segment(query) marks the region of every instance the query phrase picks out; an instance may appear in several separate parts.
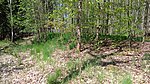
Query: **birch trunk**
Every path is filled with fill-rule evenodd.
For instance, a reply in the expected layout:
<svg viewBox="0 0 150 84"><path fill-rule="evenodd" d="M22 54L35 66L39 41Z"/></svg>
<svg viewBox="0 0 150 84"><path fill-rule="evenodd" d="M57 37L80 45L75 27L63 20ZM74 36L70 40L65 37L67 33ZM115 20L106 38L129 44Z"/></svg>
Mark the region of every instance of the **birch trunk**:
<svg viewBox="0 0 150 84"><path fill-rule="evenodd" d="M81 45L81 21L82 7L82 0L79 0L78 4L78 8L77 21L77 50L80 51Z"/></svg>

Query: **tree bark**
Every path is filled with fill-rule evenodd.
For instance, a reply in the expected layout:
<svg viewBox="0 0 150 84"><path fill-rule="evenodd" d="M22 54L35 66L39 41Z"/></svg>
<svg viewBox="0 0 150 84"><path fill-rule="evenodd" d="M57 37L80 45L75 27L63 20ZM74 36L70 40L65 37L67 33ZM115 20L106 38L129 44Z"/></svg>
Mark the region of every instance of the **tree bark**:
<svg viewBox="0 0 150 84"><path fill-rule="evenodd" d="M80 51L81 45L81 21L82 7L82 0L79 0L78 4L78 8L77 21L77 28L76 26L77 30L77 50Z"/></svg>
<svg viewBox="0 0 150 84"><path fill-rule="evenodd" d="M144 29L144 35L143 33L144 37L143 35L143 41L142 41L144 44L145 36L147 36L148 26L148 10L149 12L148 8L149 10L149 5L148 0L145 1L145 5L144 18L144 27L143 25Z"/></svg>
<svg viewBox="0 0 150 84"><path fill-rule="evenodd" d="M10 17L11 21L10 19L11 29L11 42L15 41L14 40L14 36L13 27L13 20L12 7L12 0L9 0L9 4L10 12Z"/></svg>
<svg viewBox="0 0 150 84"><path fill-rule="evenodd" d="M148 28L148 17L149 5L148 1L146 1L145 4L146 4L145 9L144 15L145 13L144 19L144 23L145 35L147 34Z"/></svg>

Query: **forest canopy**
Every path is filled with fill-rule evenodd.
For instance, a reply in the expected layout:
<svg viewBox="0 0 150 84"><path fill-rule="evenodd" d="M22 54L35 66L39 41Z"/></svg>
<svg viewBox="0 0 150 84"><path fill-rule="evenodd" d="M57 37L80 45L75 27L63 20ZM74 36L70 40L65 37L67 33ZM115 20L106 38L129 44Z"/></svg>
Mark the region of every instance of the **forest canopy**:
<svg viewBox="0 0 150 84"><path fill-rule="evenodd" d="M99 39L99 35L118 35L127 36L128 38L135 37L142 37L149 34L149 18L148 14L150 10L149 9L149 0L1 0L0 3L0 39L10 39L11 41L15 41L16 39L21 38L25 36L35 35L37 42L41 40L45 41L49 32L56 32L63 33L72 32L72 34L76 36L76 40L79 48L81 41L86 38L82 38L90 35L94 36L89 40Z"/></svg>

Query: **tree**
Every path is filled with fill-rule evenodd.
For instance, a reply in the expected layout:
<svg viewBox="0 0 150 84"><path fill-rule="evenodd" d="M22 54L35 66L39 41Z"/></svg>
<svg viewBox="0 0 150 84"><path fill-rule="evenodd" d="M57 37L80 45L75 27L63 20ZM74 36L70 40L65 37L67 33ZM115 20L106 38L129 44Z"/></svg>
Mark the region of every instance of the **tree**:
<svg viewBox="0 0 150 84"><path fill-rule="evenodd" d="M148 22L149 10L149 4L148 0L145 1L145 5L144 18L144 35L147 36L148 32ZM145 38L143 35L143 41L144 43Z"/></svg>
<svg viewBox="0 0 150 84"><path fill-rule="evenodd" d="M9 4L10 12L10 21L11 27L10 25L11 29L11 40L13 43L14 39L14 32L13 25L14 27L13 18L13 14L12 9L13 11L12 6L12 0L9 0Z"/></svg>
<svg viewBox="0 0 150 84"><path fill-rule="evenodd" d="M3 3L3 4L0 4L1 16L8 17L8 21L7 21L4 26L2 26L2 22L0 27L1 27L0 31L4 34L6 31L3 27L4 27L8 26L8 31L10 34L12 42L15 39L13 39L16 35L16 31L17 29L19 33L28 32L32 32L35 34L37 41L45 41L47 34L50 30L61 33L61 35L66 32L70 32L76 35L77 49L80 50L81 46L81 44L87 36L89 36L88 40L98 42L101 38L98 37L101 35L117 35L128 36L131 40L131 37L136 35L138 36L142 30L138 26L142 24L142 20L141 20L143 13L145 13L144 24L144 28L147 29L149 28L145 25L148 25L148 11L148 5L142 6L145 5L143 4L148 2L148 0L144 1L146 0L16 0L12 2L12 0L8 0L6 1L4 0L0 2L1 3ZM8 5L9 10L8 8L4 11L2 11L2 6L4 7ZM143 7L145 7L145 11L144 12ZM3 2L7 3L4 6L4 3ZM0 22L4 21L2 20L0 21Z"/></svg>
<svg viewBox="0 0 150 84"><path fill-rule="evenodd" d="M6 38L8 35L9 37L9 33L7 32L11 32L8 30L10 30L8 24L9 26L9 22L7 21L9 21L7 17L8 16L7 11L8 13L9 9L7 5L6 6L7 2L2 0L0 2L0 18L1 16L0 21L0 39L2 40Z"/></svg>
<svg viewBox="0 0 150 84"><path fill-rule="evenodd" d="M81 24L82 10L82 0L79 0L78 4L78 8L77 19L77 28L76 26L77 30L77 50L81 51L80 50L81 46Z"/></svg>

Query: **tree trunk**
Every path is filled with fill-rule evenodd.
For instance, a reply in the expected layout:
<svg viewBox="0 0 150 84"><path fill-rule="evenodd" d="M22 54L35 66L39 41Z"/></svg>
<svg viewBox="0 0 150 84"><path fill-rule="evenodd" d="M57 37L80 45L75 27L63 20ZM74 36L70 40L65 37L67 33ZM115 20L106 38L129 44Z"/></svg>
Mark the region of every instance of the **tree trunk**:
<svg viewBox="0 0 150 84"><path fill-rule="evenodd" d="M143 13L145 14L144 17L144 23L145 35L147 35L148 31L148 20L149 12L148 14L149 9L149 5L148 0L144 3L146 4L145 8L145 12Z"/></svg>
<svg viewBox="0 0 150 84"><path fill-rule="evenodd" d="M12 0L9 0L9 4L10 12L10 17L11 21L10 19L11 29L11 42L15 41L14 40L14 36L13 27L13 20L12 7Z"/></svg>
<svg viewBox="0 0 150 84"><path fill-rule="evenodd" d="M78 4L78 8L77 21L77 28L76 26L77 30L77 50L80 51L81 45L81 21L82 7L82 0L79 0Z"/></svg>
<svg viewBox="0 0 150 84"><path fill-rule="evenodd" d="M129 9L130 5L130 0L128 0L127 4L128 8L127 7L128 12L127 10L128 23L128 28L129 28L128 32L129 44L130 49L131 47L131 30L130 21L131 23L130 18L130 7Z"/></svg>
<svg viewBox="0 0 150 84"><path fill-rule="evenodd" d="M144 18L144 35L143 33L144 37L143 35L143 41L142 41L144 44L145 36L147 36L148 26L148 10L149 12L148 8L149 10L149 5L148 0L146 0L145 3L146 7L145 5Z"/></svg>
<svg viewBox="0 0 150 84"><path fill-rule="evenodd" d="M106 25L105 34L108 35L109 33L109 17L110 17L107 11L106 16L107 19L106 20ZM109 5L108 7L105 8L110 9ZM110 0L106 1L109 2L110 2Z"/></svg>

